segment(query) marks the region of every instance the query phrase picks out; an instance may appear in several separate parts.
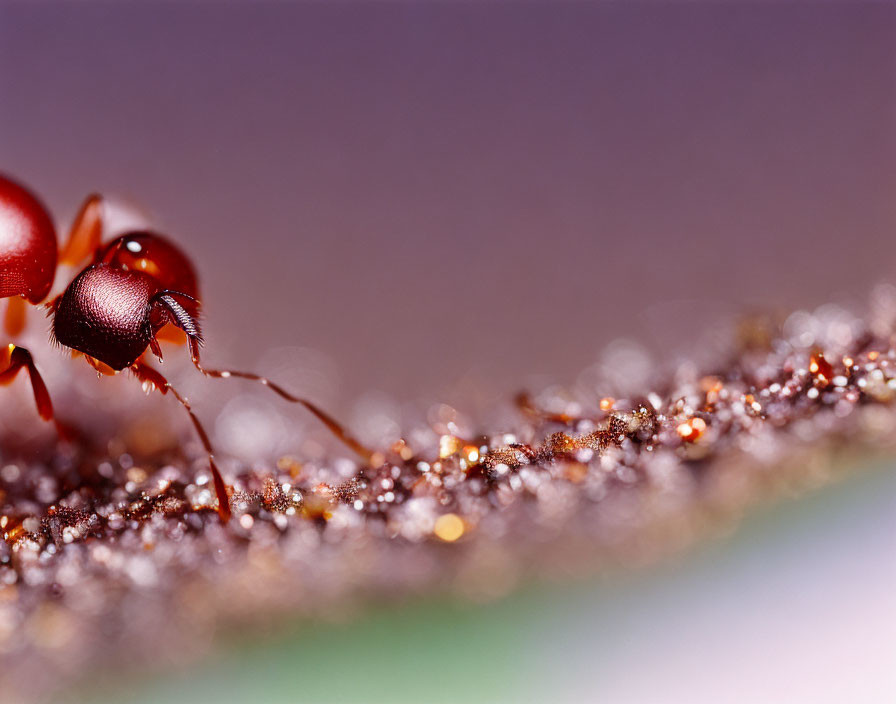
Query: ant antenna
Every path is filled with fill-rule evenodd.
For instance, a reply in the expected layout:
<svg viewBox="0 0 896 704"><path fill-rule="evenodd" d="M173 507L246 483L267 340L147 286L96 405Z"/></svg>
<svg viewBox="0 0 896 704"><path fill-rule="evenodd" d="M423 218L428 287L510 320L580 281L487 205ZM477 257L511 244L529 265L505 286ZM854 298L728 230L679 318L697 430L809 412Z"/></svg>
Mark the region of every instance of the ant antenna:
<svg viewBox="0 0 896 704"><path fill-rule="evenodd" d="M205 368L200 362L200 348L203 343L198 322L175 297L181 297L193 301L192 297L173 291L161 291L155 296L156 300L164 306L174 319L173 323L187 334L192 362L197 369L206 376L216 378L239 378L255 381L267 387L282 398L290 402L302 405L325 425L339 440L367 462L371 464L375 453L351 435L338 421L308 400L291 394L268 378L257 374L232 370L218 370Z"/></svg>

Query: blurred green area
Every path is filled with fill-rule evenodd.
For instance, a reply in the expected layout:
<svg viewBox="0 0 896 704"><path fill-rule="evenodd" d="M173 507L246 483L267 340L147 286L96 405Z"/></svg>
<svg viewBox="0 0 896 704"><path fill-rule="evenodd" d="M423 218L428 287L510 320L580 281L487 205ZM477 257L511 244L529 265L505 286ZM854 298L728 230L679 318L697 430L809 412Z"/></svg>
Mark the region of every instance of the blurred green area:
<svg viewBox="0 0 896 704"><path fill-rule="evenodd" d="M634 573L619 573L572 585L535 584L493 604L467 604L441 597L368 610L349 623L300 622L274 635L244 633L232 636L216 656L182 671L95 680L80 701L153 703L158 702L391 702L654 701L847 700L894 701L896 684L890 663L896 648L893 591L896 583L896 475L892 465L881 465L802 499L782 501L754 512L730 538L708 542L683 559Z"/></svg>

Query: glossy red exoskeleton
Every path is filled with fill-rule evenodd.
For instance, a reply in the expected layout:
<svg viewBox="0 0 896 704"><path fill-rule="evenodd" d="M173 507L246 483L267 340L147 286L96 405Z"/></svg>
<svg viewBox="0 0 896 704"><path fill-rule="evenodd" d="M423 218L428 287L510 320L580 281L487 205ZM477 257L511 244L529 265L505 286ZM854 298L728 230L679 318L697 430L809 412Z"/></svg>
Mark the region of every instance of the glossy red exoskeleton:
<svg viewBox="0 0 896 704"><path fill-rule="evenodd" d="M257 381L290 402L302 404L348 446L369 462L373 453L352 437L337 421L310 402L289 393L263 376L245 372L206 369L199 360L203 342L199 318L200 296L195 270L187 255L168 239L151 231L130 231L103 245L103 198L92 194L79 211L64 249L58 253L55 228L44 206L23 186L0 174L0 298L9 299L5 328L12 337L22 330L26 302L37 305L49 295L58 263L77 266L90 262L49 306L52 316L52 335L55 341L81 355L99 372L113 374L128 369L148 388L156 388L163 394L169 391L185 407L209 457L221 519L228 520L230 513L228 489L213 459L214 452L207 434L188 402L147 360L149 350L161 360L161 339L176 339L167 332L175 327L185 334L194 366L205 375L220 378L242 378ZM0 383L9 383L22 368L28 371L40 417L53 420L53 407L47 389L28 350L12 344L0 349Z"/></svg>

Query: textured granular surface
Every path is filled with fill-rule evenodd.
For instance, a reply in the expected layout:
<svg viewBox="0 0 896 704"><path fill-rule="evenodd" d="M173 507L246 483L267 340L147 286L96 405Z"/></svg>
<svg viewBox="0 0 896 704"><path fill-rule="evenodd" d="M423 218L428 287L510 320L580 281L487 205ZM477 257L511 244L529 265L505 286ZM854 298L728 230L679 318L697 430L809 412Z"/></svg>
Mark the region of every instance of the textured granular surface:
<svg viewBox="0 0 896 704"><path fill-rule="evenodd" d="M141 457L124 443L61 443L35 451L10 432L0 444L0 688L7 699L46 697L102 666L188 659L205 650L220 632L289 615L343 614L360 599L390 599L439 590L475 599L495 598L533 575L561 578L611 565L642 564L729 524L758 499L805 490L835 479L848 460L867 453L890 453L896 445L896 351L893 334L896 298L891 288L880 288L861 316L833 306L793 314L779 323L764 318L745 321L727 344L700 355L716 361L704 365L686 360L659 366L643 379L612 380L586 375L575 389L553 389L509 400L505 432L477 435L473 424L456 410L443 405L403 428L405 441L389 441L367 467L345 459L291 458L251 467L221 464L231 488L231 522L219 521L206 463L176 448Z"/></svg>

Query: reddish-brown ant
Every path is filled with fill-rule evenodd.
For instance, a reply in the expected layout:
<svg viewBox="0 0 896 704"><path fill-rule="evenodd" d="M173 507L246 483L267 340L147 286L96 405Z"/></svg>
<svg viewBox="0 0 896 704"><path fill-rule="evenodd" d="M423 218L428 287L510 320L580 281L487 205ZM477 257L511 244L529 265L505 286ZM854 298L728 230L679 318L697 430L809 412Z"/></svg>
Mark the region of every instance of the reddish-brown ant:
<svg viewBox="0 0 896 704"><path fill-rule="evenodd" d="M56 342L82 355L99 372L113 374L129 368L146 387L172 393L188 413L208 455L217 497L219 514L224 521L230 517L228 490L213 459L214 452L207 434L185 398L146 360L148 349L161 360L160 341L173 325L185 334L194 366L204 374L216 378L243 378L259 382L290 402L300 403L323 422L340 440L369 462L373 453L348 434L337 421L308 401L292 395L262 376L245 372L206 369L200 362L200 348L203 343L198 316L200 303L196 273L187 256L175 245L155 232L130 231L106 244L101 243L103 231L103 199L96 195L89 196L76 217L66 246L58 253L54 225L44 206L26 188L0 175L0 298L9 298L5 329L12 336L22 330L25 302L38 305L50 292L58 263L78 266L90 258L91 262L49 306L53 316L52 335ZM0 384L9 383L22 368L28 370L39 415L48 421L54 417L49 394L28 350L11 344L0 350Z"/></svg>
<svg viewBox="0 0 896 704"><path fill-rule="evenodd" d="M21 332L24 324L25 303L38 304L50 293L57 265L57 245L55 229L47 211L34 195L15 182L0 176L0 299L9 299L5 323L6 330L12 337ZM28 350L12 344L0 349L0 383L9 384L21 370L26 369L29 374L39 415L46 420L53 419L53 407L45 385Z"/></svg>

